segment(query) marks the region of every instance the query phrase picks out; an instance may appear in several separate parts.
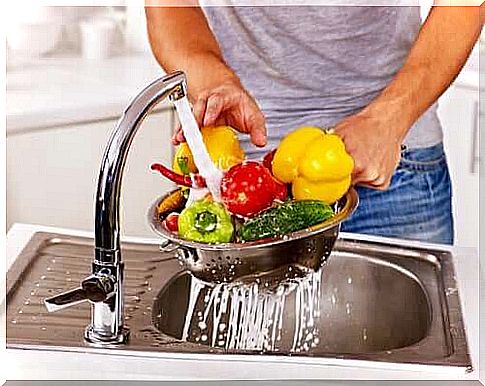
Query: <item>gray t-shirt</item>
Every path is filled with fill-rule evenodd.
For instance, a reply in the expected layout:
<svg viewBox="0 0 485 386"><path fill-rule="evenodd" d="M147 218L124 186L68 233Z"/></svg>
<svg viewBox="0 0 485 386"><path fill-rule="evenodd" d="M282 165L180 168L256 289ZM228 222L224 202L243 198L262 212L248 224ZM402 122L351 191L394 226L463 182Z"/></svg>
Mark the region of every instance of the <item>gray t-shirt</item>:
<svg viewBox="0 0 485 386"><path fill-rule="evenodd" d="M332 126L345 117L358 112L376 97L401 68L416 37L421 24L419 7L407 6L371 6L367 7L347 6L257 6L253 7L204 7L209 24L219 43L225 60L240 78L243 84L256 99L267 119L268 145L264 150L275 148L283 135L301 125ZM435 104L411 128L404 142L410 148L433 146L443 139ZM263 151L245 144L249 157L259 157Z"/></svg>

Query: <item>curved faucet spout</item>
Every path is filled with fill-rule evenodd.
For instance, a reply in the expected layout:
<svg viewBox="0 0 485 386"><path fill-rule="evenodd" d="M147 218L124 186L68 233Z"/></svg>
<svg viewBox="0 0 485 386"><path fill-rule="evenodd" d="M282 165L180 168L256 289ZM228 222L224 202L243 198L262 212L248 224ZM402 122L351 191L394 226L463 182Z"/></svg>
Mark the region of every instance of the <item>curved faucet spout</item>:
<svg viewBox="0 0 485 386"><path fill-rule="evenodd" d="M177 100L187 95L186 80L185 75L181 72L175 72L153 82L137 95L125 110L109 140L101 165L98 181L95 209L95 240L96 254L95 259L100 263L116 263L119 259L120 239L119 218L119 209L120 191L124 167L131 144L140 124L155 105L163 99L169 96L171 100Z"/></svg>

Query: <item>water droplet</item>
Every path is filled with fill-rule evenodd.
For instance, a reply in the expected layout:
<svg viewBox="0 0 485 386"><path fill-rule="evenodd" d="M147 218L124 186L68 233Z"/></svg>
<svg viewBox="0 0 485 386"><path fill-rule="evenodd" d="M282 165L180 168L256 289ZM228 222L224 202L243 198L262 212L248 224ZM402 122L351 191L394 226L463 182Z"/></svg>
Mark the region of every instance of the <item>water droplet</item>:
<svg viewBox="0 0 485 386"><path fill-rule="evenodd" d="M347 280L348 284L352 284L352 278L350 277L349 276Z"/></svg>
<svg viewBox="0 0 485 386"><path fill-rule="evenodd" d="M207 328L207 324L206 323L202 321L203 322L199 322L198 325L198 326L201 330L205 330Z"/></svg>
<svg viewBox="0 0 485 386"><path fill-rule="evenodd" d="M47 328L45 327L41 327L42 332L43 331L46 331Z"/></svg>
<svg viewBox="0 0 485 386"><path fill-rule="evenodd" d="M12 324L16 324L18 322L16 320L12 320L11 322Z"/></svg>
<svg viewBox="0 0 485 386"><path fill-rule="evenodd" d="M205 334L201 336L201 341L205 342L205 340L206 342L208 338L207 335L205 335Z"/></svg>
<svg viewBox="0 0 485 386"><path fill-rule="evenodd" d="M23 310L19 310L18 313L21 314L23 313Z"/></svg>
<svg viewBox="0 0 485 386"><path fill-rule="evenodd" d="M347 315L350 315L351 311L351 307L350 303L346 303L346 311Z"/></svg>
<svg viewBox="0 0 485 386"><path fill-rule="evenodd" d="M30 303L30 299L26 299L28 300L24 301L24 305L29 305Z"/></svg>

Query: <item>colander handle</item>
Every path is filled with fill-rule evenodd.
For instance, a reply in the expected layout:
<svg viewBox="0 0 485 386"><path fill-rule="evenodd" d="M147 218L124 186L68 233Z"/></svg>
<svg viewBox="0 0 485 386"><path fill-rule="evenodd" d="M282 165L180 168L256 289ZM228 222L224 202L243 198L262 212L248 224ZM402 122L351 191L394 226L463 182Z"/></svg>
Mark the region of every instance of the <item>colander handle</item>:
<svg viewBox="0 0 485 386"><path fill-rule="evenodd" d="M159 247L160 251L164 253L169 253L174 251L181 247L180 246L180 245L174 243L167 239L163 239Z"/></svg>

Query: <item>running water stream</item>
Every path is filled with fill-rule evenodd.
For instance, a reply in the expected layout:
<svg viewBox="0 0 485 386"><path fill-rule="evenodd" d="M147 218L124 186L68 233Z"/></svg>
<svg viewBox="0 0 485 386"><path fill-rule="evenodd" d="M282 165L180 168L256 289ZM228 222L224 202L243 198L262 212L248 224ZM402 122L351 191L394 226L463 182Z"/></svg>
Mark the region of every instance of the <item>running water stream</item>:
<svg viewBox="0 0 485 386"><path fill-rule="evenodd" d="M321 271L311 273L304 277L293 279L279 284L273 288L267 288L259 283L243 284L224 283L216 285L210 285L192 277L191 282L190 297L183 330L182 340L193 341L231 350L274 351L305 352L319 344L319 334L316 321L320 316ZM293 333L291 346L283 347L281 338L283 334ZM294 308L295 318L290 322L285 313L289 312L287 307Z"/></svg>
<svg viewBox="0 0 485 386"><path fill-rule="evenodd" d="M192 153L195 164L201 176L205 178L207 186L215 201L220 202L221 200L220 192L221 182L223 175L222 171L215 166L210 157L204 144L202 135L192 111L187 97L183 97L173 102L177 112L186 141Z"/></svg>

